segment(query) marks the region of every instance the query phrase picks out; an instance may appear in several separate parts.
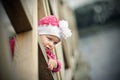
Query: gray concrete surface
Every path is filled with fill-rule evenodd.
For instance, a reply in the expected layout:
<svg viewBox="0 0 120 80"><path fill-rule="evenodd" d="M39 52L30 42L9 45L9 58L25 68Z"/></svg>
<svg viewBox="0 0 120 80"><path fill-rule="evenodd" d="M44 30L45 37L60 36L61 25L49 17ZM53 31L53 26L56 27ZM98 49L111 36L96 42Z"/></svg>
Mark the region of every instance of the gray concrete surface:
<svg viewBox="0 0 120 80"><path fill-rule="evenodd" d="M87 31L81 34L80 35L80 40L79 42L80 46L79 48L82 54L82 55L90 66L90 74L89 74L91 79L89 80L120 80L120 28L117 27L120 27L119 25L114 24L110 24L108 25L104 25L109 27L104 27L97 29L99 30L91 31Z"/></svg>

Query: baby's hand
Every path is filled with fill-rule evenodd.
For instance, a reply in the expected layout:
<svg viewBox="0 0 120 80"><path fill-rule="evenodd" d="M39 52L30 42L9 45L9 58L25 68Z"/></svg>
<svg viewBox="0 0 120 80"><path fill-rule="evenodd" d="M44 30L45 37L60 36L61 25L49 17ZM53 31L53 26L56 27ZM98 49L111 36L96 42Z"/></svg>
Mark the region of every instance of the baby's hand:
<svg viewBox="0 0 120 80"><path fill-rule="evenodd" d="M53 68L57 68L57 61L54 59L49 58L48 63L48 69L53 70Z"/></svg>

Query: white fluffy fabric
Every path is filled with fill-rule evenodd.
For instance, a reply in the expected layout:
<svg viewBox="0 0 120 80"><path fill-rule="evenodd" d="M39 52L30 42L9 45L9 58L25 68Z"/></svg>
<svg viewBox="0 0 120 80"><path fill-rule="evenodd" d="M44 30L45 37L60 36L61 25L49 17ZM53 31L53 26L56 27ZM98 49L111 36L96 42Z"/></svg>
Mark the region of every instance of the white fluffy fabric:
<svg viewBox="0 0 120 80"><path fill-rule="evenodd" d="M68 22L64 20L61 20L59 23L60 28L61 30L61 34L62 38L68 39L66 38L71 37L72 33L68 26Z"/></svg>
<svg viewBox="0 0 120 80"><path fill-rule="evenodd" d="M38 26L38 33L39 35L44 34L48 34L56 36L59 38L61 38L60 31L60 30L57 26L47 25L41 25L43 26Z"/></svg>
<svg viewBox="0 0 120 80"><path fill-rule="evenodd" d="M38 26L38 33L39 35L44 34L48 34L56 36L61 39L61 38L68 39L66 38L71 37L72 33L68 26L68 22L64 20L63 20L59 22L59 27L50 25L42 25Z"/></svg>

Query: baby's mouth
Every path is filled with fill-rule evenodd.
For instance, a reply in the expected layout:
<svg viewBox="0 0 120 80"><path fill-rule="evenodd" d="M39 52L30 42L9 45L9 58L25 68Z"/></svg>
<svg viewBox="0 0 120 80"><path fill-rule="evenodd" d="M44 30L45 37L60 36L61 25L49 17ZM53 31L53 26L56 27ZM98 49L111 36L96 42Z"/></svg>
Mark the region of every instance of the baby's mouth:
<svg viewBox="0 0 120 80"><path fill-rule="evenodd" d="M50 50L47 46L45 49L46 51Z"/></svg>

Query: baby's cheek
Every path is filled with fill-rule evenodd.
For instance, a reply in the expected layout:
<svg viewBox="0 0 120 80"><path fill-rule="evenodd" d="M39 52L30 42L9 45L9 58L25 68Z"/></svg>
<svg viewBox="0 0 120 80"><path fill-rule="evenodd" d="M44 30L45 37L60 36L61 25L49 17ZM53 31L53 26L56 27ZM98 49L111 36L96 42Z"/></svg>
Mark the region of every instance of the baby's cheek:
<svg viewBox="0 0 120 80"><path fill-rule="evenodd" d="M47 45L44 41L43 43L43 46L46 47L47 47Z"/></svg>

